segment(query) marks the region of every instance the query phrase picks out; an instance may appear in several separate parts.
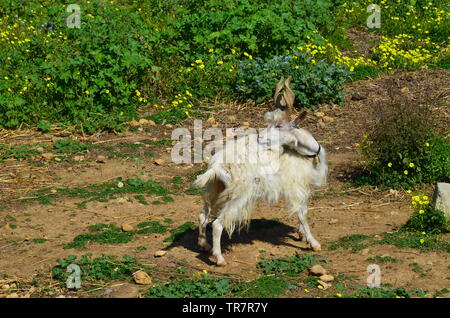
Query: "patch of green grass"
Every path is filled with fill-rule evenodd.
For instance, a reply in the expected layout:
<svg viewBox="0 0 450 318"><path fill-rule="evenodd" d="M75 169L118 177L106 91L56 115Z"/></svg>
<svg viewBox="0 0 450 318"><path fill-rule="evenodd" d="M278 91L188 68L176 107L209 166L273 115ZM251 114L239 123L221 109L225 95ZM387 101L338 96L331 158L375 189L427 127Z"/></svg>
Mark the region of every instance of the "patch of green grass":
<svg viewBox="0 0 450 318"><path fill-rule="evenodd" d="M71 264L75 264L79 266L81 270L81 282L82 286L91 285L94 283L105 282L129 280L132 276L133 273L139 270L146 270L145 266L137 262L133 257L126 255L123 256L123 260L119 260L117 256L107 255L103 255L96 258L92 258L92 254L88 253L77 259L77 256L71 255L64 259L56 259L57 265L52 268L52 278L65 285L68 278L71 273L67 273L67 267Z"/></svg>
<svg viewBox="0 0 450 318"><path fill-rule="evenodd" d="M201 188L195 187L192 187L188 188L185 192L186 194L191 195L201 195L203 193L203 189Z"/></svg>
<svg viewBox="0 0 450 318"><path fill-rule="evenodd" d="M388 287L372 288L366 287L356 286L354 292L344 293L343 297L348 298L403 298L420 297L424 297L428 293L422 289L416 290L408 290L404 288L399 288L393 289Z"/></svg>
<svg viewBox="0 0 450 318"><path fill-rule="evenodd" d="M316 264L316 262L313 256L296 254L296 255L286 258L281 258L266 260L261 261L257 263L257 268L261 270L265 274L281 274L289 276L298 276L298 274Z"/></svg>
<svg viewBox="0 0 450 318"><path fill-rule="evenodd" d="M444 288L440 290L437 290L434 292L433 297L441 297L449 293L450 293L450 290L446 288Z"/></svg>
<svg viewBox="0 0 450 318"><path fill-rule="evenodd" d="M38 145L33 146L25 144L21 144L23 145L11 146L9 147L3 146L3 150L1 147L0 150L0 159L12 159L10 158L19 159L26 159L31 157L35 155L39 155L43 152L41 152L35 149Z"/></svg>
<svg viewBox="0 0 450 318"><path fill-rule="evenodd" d="M143 195L135 195L134 198L138 200L139 203L144 205L148 205L148 201L146 199Z"/></svg>
<svg viewBox="0 0 450 318"><path fill-rule="evenodd" d="M165 233L167 230L167 226L161 224L157 221L148 221L140 223L137 226L138 230L134 231L138 234L162 233Z"/></svg>
<svg viewBox="0 0 450 318"><path fill-rule="evenodd" d="M358 66L354 68L354 70L350 76L350 77L352 81L356 81L370 79L376 78L380 75L381 71L381 70L373 66L365 65L367 66Z"/></svg>
<svg viewBox="0 0 450 318"><path fill-rule="evenodd" d="M450 243L442 240L439 235L430 234L428 235L424 235L420 233L408 232L402 230L392 233L381 233L382 238L379 240L375 240L373 235L353 234L339 238L337 242L332 243L328 249L333 250L340 248L351 248L353 252L355 252L374 245L381 244L388 244L393 245L399 248L414 248L423 251L431 251L442 250L450 252Z"/></svg>
<svg viewBox="0 0 450 318"><path fill-rule="evenodd" d="M15 222L17 221L16 218L10 215L7 215L4 217L6 221L11 222ZM0 212L2 209L0 205L0 207Z"/></svg>
<svg viewBox="0 0 450 318"><path fill-rule="evenodd" d="M67 244L63 249L80 248L86 248L86 243L113 244L121 244L130 242L136 234L165 233L167 230L167 226L165 226L156 221L146 221L148 222L143 222L137 225L137 231L122 232L120 228L113 224L97 224L89 227L88 229L90 233L87 233L76 236L71 243Z"/></svg>
<svg viewBox="0 0 450 318"><path fill-rule="evenodd" d="M33 243L40 244L44 243L48 240L44 238L36 238L32 240Z"/></svg>
<svg viewBox="0 0 450 318"><path fill-rule="evenodd" d="M87 186L82 188L60 188L56 189L56 193L52 193L50 188L47 188L39 190L35 193L33 198L22 201L23 202L34 200L40 201L43 204L50 204L53 199L66 196L66 197L87 199L77 204L81 208L86 207L86 203L92 201L105 202L115 198L115 195L123 194L136 193L142 195L154 195L163 197L163 202L169 202L171 199L165 199L170 192L159 183L149 179L147 180L143 179L138 176L132 176L125 180L116 177L115 182ZM118 186L119 183L123 183L123 187Z"/></svg>
<svg viewBox="0 0 450 318"><path fill-rule="evenodd" d="M339 238L337 242L333 243L329 248L330 250L334 250L340 248L351 248L353 252L355 252L363 249L369 246L366 244L360 243L364 240L368 239L369 237L368 235L356 234L352 234Z"/></svg>
<svg viewBox="0 0 450 318"><path fill-rule="evenodd" d="M57 154L68 154L73 155L85 152L90 149L94 147L92 143L91 142L83 143L71 137L66 137L68 138L57 140L55 141L53 145Z"/></svg>
<svg viewBox="0 0 450 318"><path fill-rule="evenodd" d="M185 234L189 231L196 229L196 224L192 222L187 222L183 224L175 229L171 230L171 235L165 239L164 238L164 242L174 242L178 240Z"/></svg>
<svg viewBox="0 0 450 318"><path fill-rule="evenodd" d="M213 278L206 274L201 274L201 278L193 280L183 280L172 282L162 286L151 287L144 295L147 297L156 298L215 298L229 296L233 290L232 281L227 278Z"/></svg>
<svg viewBox="0 0 450 318"><path fill-rule="evenodd" d="M253 281L246 283L242 283L235 285L233 297L254 298L272 298L284 294L289 284L286 280L280 277L274 276L262 276L257 279Z"/></svg>
<svg viewBox="0 0 450 318"><path fill-rule="evenodd" d="M142 252L147 250L147 247L145 246L139 246L135 248L135 251L138 252Z"/></svg>
<svg viewBox="0 0 450 318"><path fill-rule="evenodd" d="M144 117L146 119L154 121L157 124L170 124L174 125L178 124L187 118L187 116L184 111L180 109L172 108L172 109L164 111L159 112L153 115Z"/></svg>
<svg viewBox="0 0 450 318"><path fill-rule="evenodd" d="M372 257L366 259L366 261L376 263L385 263L389 262L394 263L401 263L402 261L402 260L389 256L377 256L379 255Z"/></svg>
<svg viewBox="0 0 450 318"><path fill-rule="evenodd" d="M383 244L390 244L395 246L399 248L413 248L418 249L424 251L429 251L442 250L446 251L450 253L450 243L445 241L441 240L438 235L423 235L420 233L413 233L402 231L398 231L393 233L383 233L382 235L383 239L377 242Z"/></svg>

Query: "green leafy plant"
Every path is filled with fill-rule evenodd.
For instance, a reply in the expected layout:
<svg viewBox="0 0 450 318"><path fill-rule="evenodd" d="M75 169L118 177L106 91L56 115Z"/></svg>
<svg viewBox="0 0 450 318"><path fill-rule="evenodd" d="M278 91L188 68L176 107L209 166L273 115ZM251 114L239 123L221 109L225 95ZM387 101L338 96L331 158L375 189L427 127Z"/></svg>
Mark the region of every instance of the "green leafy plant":
<svg viewBox="0 0 450 318"><path fill-rule="evenodd" d="M414 185L438 181L443 182L450 180L450 140L436 132L431 111L426 106L415 103L410 103L396 95L391 103L374 103L374 116L375 122L363 137L361 149L366 160L364 164L365 174L359 182L392 187L400 186L409 190Z"/></svg>
<svg viewBox="0 0 450 318"><path fill-rule="evenodd" d="M79 260L77 256L71 255L63 259L56 259L57 265L52 268L52 277L64 285L71 273L67 273L67 267L71 264L75 264L79 266L81 270L81 280L83 288L88 282L88 285L101 282L107 282L125 280L129 280L132 276L133 273L139 270L146 269L146 267L136 261L133 257L126 255L123 256L123 260L118 260L118 256L108 255L103 255L99 257L93 258L91 252L81 256Z"/></svg>
<svg viewBox="0 0 450 318"><path fill-rule="evenodd" d="M285 77L292 76L292 80L291 87L296 95L296 106L301 107L313 108L322 103L334 103L343 104L344 100L344 96L341 90L343 85L350 73L345 66L338 66L333 64L329 64L324 61L315 61L313 57L304 52L299 52L295 49L290 55L276 56L266 61L259 58L244 61L240 63L236 91L240 98L246 100L252 100L259 103L267 99L273 95L273 90L276 84L281 77Z"/></svg>

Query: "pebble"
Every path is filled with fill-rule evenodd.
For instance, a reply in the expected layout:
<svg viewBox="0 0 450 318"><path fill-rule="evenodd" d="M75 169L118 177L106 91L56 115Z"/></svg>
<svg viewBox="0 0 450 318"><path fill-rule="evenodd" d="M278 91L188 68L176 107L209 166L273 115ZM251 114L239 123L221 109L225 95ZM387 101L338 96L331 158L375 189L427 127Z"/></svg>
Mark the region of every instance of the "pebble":
<svg viewBox="0 0 450 318"><path fill-rule="evenodd" d="M136 283L140 285L147 285L152 284L152 280L151 278L146 272L142 271L138 271L133 274L133 277Z"/></svg>
<svg viewBox="0 0 450 318"><path fill-rule="evenodd" d="M164 164L164 160L162 159L156 159L154 162L155 164L160 165Z"/></svg>
<svg viewBox="0 0 450 318"><path fill-rule="evenodd" d="M154 257L161 257L167 254L167 251L162 250L158 250L160 251L156 251L154 254Z"/></svg>
<svg viewBox="0 0 450 318"><path fill-rule="evenodd" d="M310 268L310 272L314 275L319 276L326 275L327 273L327 271L320 265L315 265Z"/></svg>
<svg viewBox="0 0 450 318"><path fill-rule="evenodd" d="M329 116L324 116L322 119L324 123L330 123L334 121L334 118Z"/></svg>
<svg viewBox="0 0 450 318"><path fill-rule="evenodd" d="M121 226L122 230L125 232L129 232L134 230L134 227L132 225L125 223L124 222Z"/></svg>
<svg viewBox="0 0 450 318"><path fill-rule="evenodd" d="M331 275L325 274L327 275L323 275L319 277L320 280L324 282L329 282L334 280L334 277Z"/></svg>
<svg viewBox="0 0 450 318"><path fill-rule="evenodd" d="M102 155L98 155L96 159L96 162L99 163L105 163L107 158L105 157L107 156Z"/></svg>

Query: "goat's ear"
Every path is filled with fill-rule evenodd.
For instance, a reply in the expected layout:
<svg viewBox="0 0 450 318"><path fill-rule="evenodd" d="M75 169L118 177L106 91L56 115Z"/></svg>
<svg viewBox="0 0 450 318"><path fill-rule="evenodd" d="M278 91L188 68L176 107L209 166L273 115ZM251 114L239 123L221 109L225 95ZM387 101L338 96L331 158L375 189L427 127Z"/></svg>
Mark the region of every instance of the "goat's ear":
<svg viewBox="0 0 450 318"><path fill-rule="evenodd" d="M306 111L302 112L293 122L293 126L295 127L298 127L301 122L306 116L307 112Z"/></svg>
<svg viewBox="0 0 450 318"><path fill-rule="evenodd" d="M285 105L282 104L282 97L284 96L280 95L280 93L283 88L285 80L284 77L281 77L280 81L277 83L275 91L274 98L275 107L278 108L282 109Z"/></svg>

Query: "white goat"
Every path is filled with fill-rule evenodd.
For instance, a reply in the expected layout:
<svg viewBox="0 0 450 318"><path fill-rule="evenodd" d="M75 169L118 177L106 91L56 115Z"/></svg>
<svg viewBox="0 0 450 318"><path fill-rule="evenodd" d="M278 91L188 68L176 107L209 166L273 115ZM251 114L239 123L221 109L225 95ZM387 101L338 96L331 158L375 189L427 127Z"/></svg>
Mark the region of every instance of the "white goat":
<svg viewBox="0 0 450 318"><path fill-rule="evenodd" d="M221 253L220 239L224 227L230 236L236 228L240 229L250 224L252 208L258 199L265 201L269 204L275 204L282 196L287 204L288 211L291 215L296 214L300 221L299 232L300 238L309 242L314 251L321 250L320 244L311 234L306 218L307 212L307 202L314 188L319 187L325 184L328 170L325 149L305 130L298 127L306 112L293 121L289 122L286 112L279 109L266 113L265 118L270 124L259 136L253 148L247 147L246 151L239 153L239 162L226 162L226 154L238 144L240 140L249 145L250 138L244 136L235 141L227 141L224 147L212 157L208 170L194 181L197 187L206 187L203 196L204 206L199 216L199 232L198 243L199 247L207 251L211 248L206 239L206 227L210 218L216 218L212 224L213 232L213 246L212 253L216 258L217 265L221 266L227 264ZM277 86L275 97L275 104L279 107L292 107L294 98L290 96L289 79L285 83L283 78ZM280 103L280 86L286 85L289 90L285 90L282 97L287 104ZM257 162L252 161L252 156L265 159Z"/></svg>

